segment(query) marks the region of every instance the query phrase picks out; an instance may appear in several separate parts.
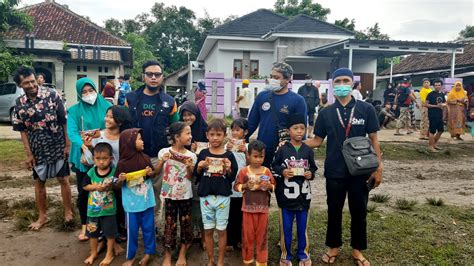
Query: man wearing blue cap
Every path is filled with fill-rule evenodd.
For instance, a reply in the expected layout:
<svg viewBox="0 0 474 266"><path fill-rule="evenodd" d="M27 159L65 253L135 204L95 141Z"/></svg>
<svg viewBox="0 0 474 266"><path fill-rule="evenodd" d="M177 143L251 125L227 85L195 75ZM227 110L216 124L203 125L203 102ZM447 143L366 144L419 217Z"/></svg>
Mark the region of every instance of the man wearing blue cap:
<svg viewBox="0 0 474 266"><path fill-rule="evenodd" d="M351 95L351 90L353 83L353 72L347 68L340 68L332 74L333 90L336 102L321 111L317 119L314 133L315 137L305 142L312 148L319 147L327 135L325 170L328 212L328 222L326 239L327 251L322 257L323 263L333 264L338 256L342 242L342 211L347 193L351 219L351 235L352 257L358 265L370 265L361 252L367 248L367 225L366 221L368 197L370 187L368 183L376 187L380 185L382 178L382 167L380 148L377 136L379 125L375 110L373 106L362 101L356 101ZM371 140L379 161L379 168L370 176L352 176L349 172L342 154L342 145L345 139L358 136L368 136Z"/></svg>

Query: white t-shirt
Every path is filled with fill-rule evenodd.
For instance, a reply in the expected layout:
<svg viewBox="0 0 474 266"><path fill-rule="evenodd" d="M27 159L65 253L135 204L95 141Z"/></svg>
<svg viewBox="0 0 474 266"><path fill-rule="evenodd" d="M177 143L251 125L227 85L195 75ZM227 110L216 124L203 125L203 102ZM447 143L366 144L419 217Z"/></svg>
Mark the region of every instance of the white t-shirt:
<svg viewBox="0 0 474 266"><path fill-rule="evenodd" d="M192 185L192 181L187 178L187 172L185 163L170 159L163 164L163 168L161 174L163 179L161 192L160 196L164 198L168 198L174 200L184 200L193 198ZM188 150L183 154L180 155L192 158L194 166L197 160L197 156L193 153ZM163 158L164 154L169 153L170 148L162 148L158 154L158 160ZM174 149L173 152L178 153Z"/></svg>
<svg viewBox="0 0 474 266"><path fill-rule="evenodd" d="M363 100L363 97L360 91L356 89L355 89L353 90L352 91L352 95L356 100L361 101Z"/></svg>
<svg viewBox="0 0 474 266"><path fill-rule="evenodd" d="M240 91L242 92L241 94L243 97L244 98L239 101L239 108L241 108L250 109L252 105L252 94L250 88L244 88Z"/></svg>

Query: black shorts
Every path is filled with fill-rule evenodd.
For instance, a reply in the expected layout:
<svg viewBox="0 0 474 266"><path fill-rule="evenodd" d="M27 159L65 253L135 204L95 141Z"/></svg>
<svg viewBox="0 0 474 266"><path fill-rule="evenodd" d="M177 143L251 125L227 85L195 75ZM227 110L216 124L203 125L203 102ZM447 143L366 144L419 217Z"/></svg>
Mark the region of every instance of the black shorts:
<svg viewBox="0 0 474 266"><path fill-rule="evenodd" d="M111 216L91 217L87 217L87 227L86 225L87 230L86 235L92 238L98 238L103 235L107 238L116 238L118 234L118 229L115 215L109 215Z"/></svg>
<svg viewBox="0 0 474 266"><path fill-rule="evenodd" d="M444 123L442 118L441 117L439 118L429 118L429 133L434 134L439 133L443 133L444 131Z"/></svg>
<svg viewBox="0 0 474 266"><path fill-rule="evenodd" d="M313 125L314 127L314 120L315 112L311 112L310 114L308 111L308 126L312 127Z"/></svg>

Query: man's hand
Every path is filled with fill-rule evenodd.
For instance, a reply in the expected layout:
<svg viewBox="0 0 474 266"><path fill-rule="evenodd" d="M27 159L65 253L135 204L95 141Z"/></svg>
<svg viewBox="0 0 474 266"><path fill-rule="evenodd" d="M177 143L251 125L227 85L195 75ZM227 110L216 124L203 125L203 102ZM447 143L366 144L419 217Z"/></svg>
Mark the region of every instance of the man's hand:
<svg viewBox="0 0 474 266"><path fill-rule="evenodd" d="M379 186L381 184L382 180L383 165L381 164L380 164L378 169L372 174L371 178L373 178L375 180L374 187L375 188Z"/></svg>
<svg viewBox="0 0 474 266"><path fill-rule="evenodd" d="M27 160L25 162L26 166L28 170L32 170L34 166L35 167L36 166L36 162L34 157L31 153L27 155Z"/></svg>
<svg viewBox="0 0 474 266"><path fill-rule="evenodd" d="M68 160L70 152L71 145L70 147L70 145L66 145L64 149L64 159L67 160Z"/></svg>
<svg viewBox="0 0 474 266"><path fill-rule="evenodd" d="M294 175L293 171L289 169L284 169L286 170L283 170L282 174L284 178L289 179L293 177L294 177Z"/></svg>

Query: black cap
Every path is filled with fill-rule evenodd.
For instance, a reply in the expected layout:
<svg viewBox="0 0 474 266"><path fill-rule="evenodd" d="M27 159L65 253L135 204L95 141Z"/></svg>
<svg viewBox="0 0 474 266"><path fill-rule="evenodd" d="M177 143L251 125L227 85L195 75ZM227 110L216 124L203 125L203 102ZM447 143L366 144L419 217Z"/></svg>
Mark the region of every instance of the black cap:
<svg viewBox="0 0 474 266"><path fill-rule="evenodd" d="M305 116L302 114L296 113L298 114L291 114L287 115L287 126L288 130L291 126L298 124L303 124L306 126L305 120Z"/></svg>

